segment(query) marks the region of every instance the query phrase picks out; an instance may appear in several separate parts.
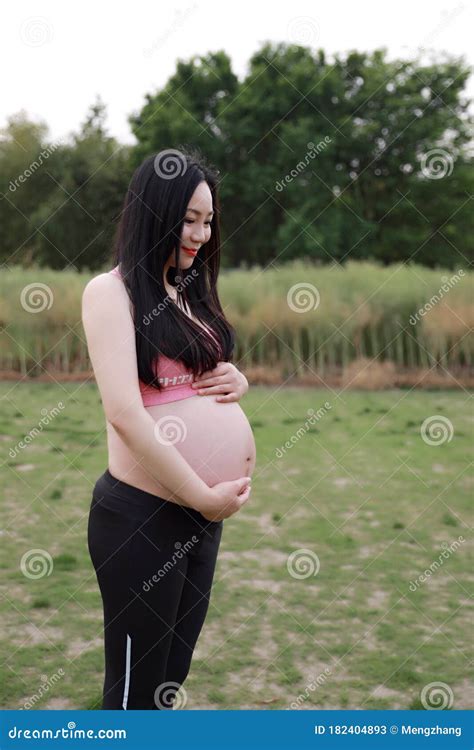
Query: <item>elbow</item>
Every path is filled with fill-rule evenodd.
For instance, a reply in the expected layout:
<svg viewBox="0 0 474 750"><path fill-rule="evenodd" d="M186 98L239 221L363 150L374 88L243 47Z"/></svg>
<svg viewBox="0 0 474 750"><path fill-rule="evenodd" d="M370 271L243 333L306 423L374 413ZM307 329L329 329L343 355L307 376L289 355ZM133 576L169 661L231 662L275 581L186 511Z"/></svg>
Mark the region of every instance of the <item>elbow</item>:
<svg viewBox="0 0 474 750"><path fill-rule="evenodd" d="M123 438L126 432L126 422L120 417L115 417L107 420L115 432L122 438Z"/></svg>
<svg viewBox="0 0 474 750"><path fill-rule="evenodd" d="M108 420L114 430L124 441L130 433L133 433L138 422L142 419L142 415L141 411L145 414L144 410L140 410L135 408L132 410L122 410L115 414Z"/></svg>

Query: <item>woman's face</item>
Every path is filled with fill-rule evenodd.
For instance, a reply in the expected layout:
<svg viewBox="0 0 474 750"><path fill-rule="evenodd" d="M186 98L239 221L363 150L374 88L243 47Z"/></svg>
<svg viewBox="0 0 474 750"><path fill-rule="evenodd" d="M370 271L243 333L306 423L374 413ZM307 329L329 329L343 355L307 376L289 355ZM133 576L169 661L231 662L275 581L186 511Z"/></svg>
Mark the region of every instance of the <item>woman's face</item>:
<svg viewBox="0 0 474 750"><path fill-rule="evenodd" d="M213 214L212 195L209 186L204 180L196 188L188 204L181 235L180 258L180 264L183 269L191 267L195 257L203 245L208 242L211 236L211 222ZM194 253L186 251L188 250L195 251Z"/></svg>

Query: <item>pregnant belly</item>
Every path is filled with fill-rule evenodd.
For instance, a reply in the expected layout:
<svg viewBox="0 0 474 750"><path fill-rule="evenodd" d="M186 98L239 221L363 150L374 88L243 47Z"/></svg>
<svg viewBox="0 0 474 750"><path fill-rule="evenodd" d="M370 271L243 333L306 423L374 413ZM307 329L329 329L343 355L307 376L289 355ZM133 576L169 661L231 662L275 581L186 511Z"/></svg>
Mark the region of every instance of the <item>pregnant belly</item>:
<svg viewBox="0 0 474 750"><path fill-rule="evenodd" d="M157 437L173 444L194 470L210 487L218 483L252 475L256 461L256 449L253 434L245 413L237 402L217 402L214 395L204 396L197 395L166 404L159 404L147 407L147 411L155 421ZM119 437L115 435L109 442L109 467L112 474L123 481L151 492L167 499L171 496L168 490L153 478L135 461Z"/></svg>

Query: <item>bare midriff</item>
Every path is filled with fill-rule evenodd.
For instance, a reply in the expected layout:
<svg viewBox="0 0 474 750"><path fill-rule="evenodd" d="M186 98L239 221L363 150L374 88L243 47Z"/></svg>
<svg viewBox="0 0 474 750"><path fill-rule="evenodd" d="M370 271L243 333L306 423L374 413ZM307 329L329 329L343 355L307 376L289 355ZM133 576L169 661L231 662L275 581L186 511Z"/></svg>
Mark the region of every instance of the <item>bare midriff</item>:
<svg viewBox="0 0 474 750"><path fill-rule="evenodd" d="M172 443L202 480L211 487L218 483L252 475L256 461L256 447L250 424L238 402L218 402L214 395L194 395L181 400L144 407L157 424L159 420L165 439ZM136 459L111 424L107 420L108 469L115 478L165 499L179 498L179 492L173 494L148 472ZM202 325L192 314L186 304L185 311L196 323Z"/></svg>
<svg viewBox="0 0 474 750"><path fill-rule="evenodd" d="M253 475L256 459L256 450L254 438L248 419L238 402L218 402L214 395L197 395L169 403L147 406L147 411L156 423L161 419L159 432L165 440L172 443L202 480L211 487L218 483ZM177 497L154 478L140 465L112 426L107 422L109 472L118 479L165 499Z"/></svg>

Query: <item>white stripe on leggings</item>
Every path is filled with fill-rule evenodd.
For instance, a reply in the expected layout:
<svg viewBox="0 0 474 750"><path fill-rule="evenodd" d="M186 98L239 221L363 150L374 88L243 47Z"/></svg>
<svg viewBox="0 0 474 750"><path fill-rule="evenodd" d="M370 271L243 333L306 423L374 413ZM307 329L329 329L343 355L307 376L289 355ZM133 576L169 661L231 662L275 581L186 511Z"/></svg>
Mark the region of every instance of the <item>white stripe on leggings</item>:
<svg viewBox="0 0 474 750"><path fill-rule="evenodd" d="M130 676L131 650L131 638L127 633L126 658L126 665L125 680L123 700L122 706L125 711L127 708L128 694L129 690Z"/></svg>

